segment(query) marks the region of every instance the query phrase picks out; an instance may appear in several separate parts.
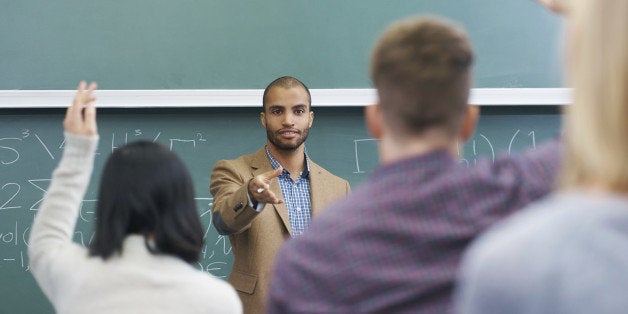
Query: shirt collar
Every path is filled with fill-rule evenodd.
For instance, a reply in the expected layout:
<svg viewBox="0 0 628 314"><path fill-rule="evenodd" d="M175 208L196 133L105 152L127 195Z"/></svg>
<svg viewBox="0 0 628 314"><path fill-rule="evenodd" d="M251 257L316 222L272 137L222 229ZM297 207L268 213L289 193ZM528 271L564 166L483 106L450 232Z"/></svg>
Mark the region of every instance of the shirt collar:
<svg viewBox="0 0 628 314"><path fill-rule="evenodd" d="M270 161L272 168L275 169L279 168L281 166L277 160L273 157L269 150L267 144L265 147L266 154ZM309 158L307 154L307 150L305 147L304 151L306 166L305 170L301 173L301 177L305 178L309 177L310 169L309 162ZM282 173L288 173L288 171L284 169Z"/></svg>

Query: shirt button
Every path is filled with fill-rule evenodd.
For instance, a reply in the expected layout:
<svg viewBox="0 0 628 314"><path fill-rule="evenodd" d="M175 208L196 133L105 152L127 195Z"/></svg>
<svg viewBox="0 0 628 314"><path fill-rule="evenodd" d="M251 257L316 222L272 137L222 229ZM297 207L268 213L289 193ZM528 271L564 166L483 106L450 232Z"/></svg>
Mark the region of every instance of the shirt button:
<svg viewBox="0 0 628 314"><path fill-rule="evenodd" d="M301 208L300 207L296 207L296 211L299 212L301 211Z"/></svg>

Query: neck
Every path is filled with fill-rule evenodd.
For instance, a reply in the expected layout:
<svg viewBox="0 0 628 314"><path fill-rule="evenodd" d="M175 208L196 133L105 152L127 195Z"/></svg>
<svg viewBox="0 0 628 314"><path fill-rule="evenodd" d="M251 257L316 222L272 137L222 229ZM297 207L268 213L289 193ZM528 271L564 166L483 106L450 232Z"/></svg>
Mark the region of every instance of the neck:
<svg viewBox="0 0 628 314"><path fill-rule="evenodd" d="M380 160L382 164L389 164L401 160L426 154L438 150L445 149L453 158L458 158L458 149L456 140L450 136L442 132L428 130L420 135L400 137L395 137L388 135L384 135L381 140L379 146L379 150Z"/></svg>
<svg viewBox="0 0 628 314"><path fill-rule="evenodd" d="M290 173L293 179L299 175L305 168L304 144L303 144L294 150L285 150L279 149L269 142L268 147L269 151L272 155L282 167Z"/></svg>

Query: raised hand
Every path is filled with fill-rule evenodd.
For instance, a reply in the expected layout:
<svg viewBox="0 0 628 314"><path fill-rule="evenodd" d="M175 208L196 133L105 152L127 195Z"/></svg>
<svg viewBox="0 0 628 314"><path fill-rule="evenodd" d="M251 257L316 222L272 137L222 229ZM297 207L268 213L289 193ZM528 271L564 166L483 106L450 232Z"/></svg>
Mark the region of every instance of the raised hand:
<svg viewBox="0 0 628 314"><path fill-rule="evenodd" d="M251 198L254 202L261 203L266 203L279 204L284 201L280 199L270 190L270 182L275 178L282 174L283 168L279 166L279 168L266 172L255 177L250 180L248 186L248 191Z"/></svg>
<svg viewBox="0 0 628 314"><path fill-rule="evenodd" d="M97 84L93 81L86 90L87 85L85 81L81 81L77 89L77 92L72 103L67 109L65 118L63 122L64 130L69 133L76 135L87 136L92 136L97 135L96 112L94 105L96 98L93 94L93 91L97 88Z"/></svg>

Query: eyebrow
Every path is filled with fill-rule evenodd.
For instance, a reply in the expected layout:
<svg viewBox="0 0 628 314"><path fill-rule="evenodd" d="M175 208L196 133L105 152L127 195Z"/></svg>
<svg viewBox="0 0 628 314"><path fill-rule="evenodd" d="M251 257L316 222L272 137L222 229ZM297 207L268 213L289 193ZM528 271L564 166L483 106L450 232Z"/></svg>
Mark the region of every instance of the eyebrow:
<svg viewBox="0 0 628 314"><path fill-rule="evenodd" d="M299 104L289 107L289 109L307 109L308 107L308 105L304 104ZM275 109L283 109L286 107L279 105L269 105L267 106L268 110Z"/></svg>

